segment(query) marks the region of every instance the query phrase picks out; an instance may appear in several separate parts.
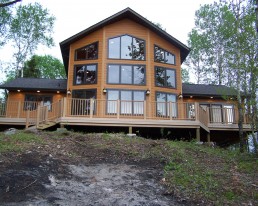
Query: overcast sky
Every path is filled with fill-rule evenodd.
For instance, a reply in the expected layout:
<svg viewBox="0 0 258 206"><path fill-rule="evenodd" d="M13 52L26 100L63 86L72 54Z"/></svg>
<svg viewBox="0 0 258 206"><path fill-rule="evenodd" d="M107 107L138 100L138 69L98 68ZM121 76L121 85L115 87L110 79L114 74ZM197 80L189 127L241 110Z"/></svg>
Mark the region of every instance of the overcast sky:
<svg viewBox="0 0 258 206"><path fill-rule="evenodd" d="M216 0L22 0L22 4L28 4L36 1L43 5L46 8L48 8L50 13L56 17L54 32L55 47L51 48L40 48L36 53L40 55L49 54L53 55L61 60L61 54L59 46L60 42L79 32L128 7L154 23L160 23L164 29L165 28L168 33L183 43L187 45L187 36L188 34L194 26L195 11L199 9L200 5L214 2ZM0 52L1 60L8 60L12 55L9 49L1 49Z"/></svg>

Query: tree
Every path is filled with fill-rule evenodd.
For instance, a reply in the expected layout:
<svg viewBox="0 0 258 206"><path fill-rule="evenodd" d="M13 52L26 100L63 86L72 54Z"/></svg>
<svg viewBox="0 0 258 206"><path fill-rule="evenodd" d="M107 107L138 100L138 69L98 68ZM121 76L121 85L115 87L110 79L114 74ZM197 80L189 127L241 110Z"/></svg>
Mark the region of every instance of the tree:
<svg viewBox="0 0 258 206"><path fill-rule="evenodd" d="M244 112L245 113L247 107L253 108L248 113L257 113L256 103L251 102L256 102L257 78L257 71L256 50L255 48L258 43L255 33L255 15L253 7L253 1L249 0L237 0L223 1L223 0L217 3L202 6L196 13L196 25L189 36L189 42L193 52L190 55L190 66L196 66L196 62L200 65L204 65L207 67L198 71L199 78L205 80L209 83L218 84L224 84L237 90L237 105L239 113L239 120L238 124L239 128L240 150L244 152L245 144L245 139L243 133ZM244 101L243 96L249 97L248 101ZM253 105L247 105L251 103Z"/></svg>
<svg viewBox="0 0 258 206"><path fill-rule="evenodd" d="M189 75L189 71L185 68L181 68L181 72L182 82L187 83L189 83L190 79Z"/></svg>
<svg viewBox="0 0 258 206"><path fill-rule="evenodd" d="M22 71L24 61L37 49L39 45L53 46L54 44L53 40L51 36L53 31L54 22L55 18L49 14L48 10L43 8L38 2L33 4L23 5L19 5L12 9L8 6L6 7L0 8L5 14L0 16L4 21L4 26L0 26L0 30L1 34L5 34L1 40L2 45L8 41L13 47L14 47L15 51L13 55L14 59L12 69L21 74L22 76L22 72L17 71Z"/></svg>
<svg viewBox="0 0 258 206"><path fill-rule="evenodd" d="M65 79L66 77L66 75L64 67L61 61L58 59L50 55L41 56L35 55L33 55L30 59L24 63L23 72L24 70L24 77L44 78L55 79Z"/></svg>

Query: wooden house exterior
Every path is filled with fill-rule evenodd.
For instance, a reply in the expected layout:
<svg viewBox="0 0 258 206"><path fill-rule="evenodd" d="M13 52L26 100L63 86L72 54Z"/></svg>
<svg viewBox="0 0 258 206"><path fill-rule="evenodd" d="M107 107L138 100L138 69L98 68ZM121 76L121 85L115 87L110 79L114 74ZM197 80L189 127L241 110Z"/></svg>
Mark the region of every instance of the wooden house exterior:
<svg viewBox="0 0 258 206"><path fill-rule="evenodd" d="M212 130L220 130L237 131L237 112L234 103L234 92L223 86L200 85L182 84L181 73L181 65L190 51L188 47L164 31L129 8L126 9L61 42L60 46L67 75L67 80L59 80L29 79L21 78L0 86L0 88L9 90L8 101L4 104L1 115L0 124L8 124L12 122L18 124L31 125L35 124L43 128L57 123L61 125L121 126L128 127L130 133L133 127L158 127L196 129L196 138L200 140L200 129L206 132L208 138ZM251 129L246 118L244 128L247 131Z"/></svg>

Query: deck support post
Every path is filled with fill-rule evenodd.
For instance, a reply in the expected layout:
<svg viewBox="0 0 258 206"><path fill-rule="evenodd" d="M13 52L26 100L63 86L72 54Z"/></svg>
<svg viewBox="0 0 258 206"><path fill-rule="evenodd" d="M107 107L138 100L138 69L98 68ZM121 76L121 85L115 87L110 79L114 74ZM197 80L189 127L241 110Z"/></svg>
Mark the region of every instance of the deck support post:
<svg viewBox="0 0 258 206"><path fill-rule="evenodd" d="M200 128L197 128L196 131L196 141L199 142L200 142Z"/></svg>
<svg viewBox="0 0 258 206"><path fill-rule="evenodd" d="M130 125L129 130L129 134L132 134L132 127Z"/></svg>
<svg viewBox="0 0 258 206"><path fill-rule="evenodd" d="M211 142L210 139L210 133L207 133L207 142L210 143Z"/></svg>

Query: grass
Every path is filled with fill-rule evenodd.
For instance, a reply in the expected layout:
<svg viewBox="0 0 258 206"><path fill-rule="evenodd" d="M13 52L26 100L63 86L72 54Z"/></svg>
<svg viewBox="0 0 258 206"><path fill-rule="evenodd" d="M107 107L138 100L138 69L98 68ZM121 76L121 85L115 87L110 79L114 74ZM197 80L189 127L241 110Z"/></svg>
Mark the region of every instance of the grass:
<svg viewBox="0 0 258 206"><path fill-rule="evenodd" d="M6 135L4 133L0 133L0 153L11 151L21 151L27 147L28 145L28 144L42 143L42 139L40 138L36 135L32 133L24 131L19 131L14 134Z"/></svg>
<svg viewBox="0 0 258 206"><path fill-rule="evenodd" d="M246 154L242 154L237 151L230 151L223 149L199 145L194 142L173 141L163 140L152 140L139 137L135 138L129 137L123 134L103 133L105 134L87 134L63 131L59 132L44 132L36 134L21 131L12 135L4 135L4 133L0 133L0 153L11 151L21 151L25 149L30 145L36 145L43 144L50 139L52 144L58 141L68 145L72 143L65 140L72 139L85 145L89 145L101 149L107 149L112 151L118 155L126 155L129 157L143 160L151 158L158 159L165 164L164 169L165 184L166 184L170 193L182 200L189 200L191 203L205 205L258 205L258 161L257 156ZM66 151L73 156L77 155L76 150Z"/></svg>
<svg viewBox="0 0 258 206"><path fill-rule="evenodd" d="M192 143L184 142L167 142L167 144L170 148L172 152L168 164L164 167L167 184L172 192L177 196L183 197L185 199L200 201L215 205L228 205L249 204L251 201L254 205L258 203L257 194L257 176L258 168L257 159L253 156L249 154L242 154L218 148L210 148L198 145L193 142Z"/></svg>

